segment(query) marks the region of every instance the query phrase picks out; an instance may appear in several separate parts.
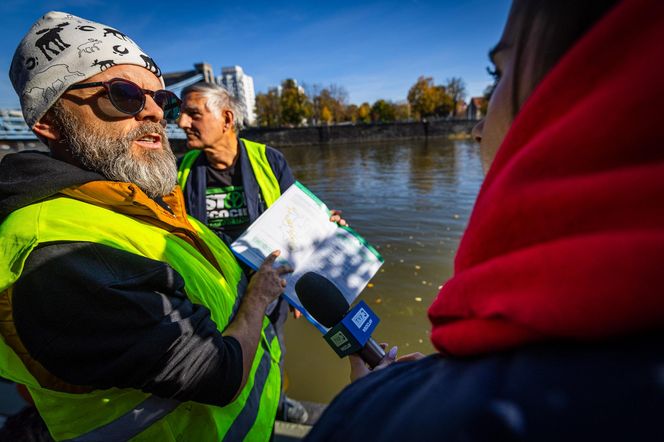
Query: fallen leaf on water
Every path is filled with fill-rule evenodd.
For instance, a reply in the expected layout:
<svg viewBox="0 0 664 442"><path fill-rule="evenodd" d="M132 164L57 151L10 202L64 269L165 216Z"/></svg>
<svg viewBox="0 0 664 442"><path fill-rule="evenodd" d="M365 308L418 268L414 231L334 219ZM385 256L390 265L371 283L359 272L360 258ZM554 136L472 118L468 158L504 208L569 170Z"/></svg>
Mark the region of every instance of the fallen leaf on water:
<svg viewBox="0 0 664 442"><path fill-rule="evenodd" d="M368 283L367 286L369 288L373 288L374 286L374 284L372 283Z"/></svg>
<svg viewBox="0 0 664 442"><path fill-rule="evenodd" d="M374 301L375 304L379 304L382 303L382 299L380 298L376 298Z"/></svg>

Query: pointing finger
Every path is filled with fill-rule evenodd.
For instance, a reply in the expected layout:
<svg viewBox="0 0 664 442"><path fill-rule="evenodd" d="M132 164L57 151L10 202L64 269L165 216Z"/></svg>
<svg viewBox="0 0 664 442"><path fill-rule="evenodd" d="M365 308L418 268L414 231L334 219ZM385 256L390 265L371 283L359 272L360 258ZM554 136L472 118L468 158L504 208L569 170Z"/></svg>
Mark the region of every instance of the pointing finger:
<svg viewBox="0 0 664 442"><path fill-rule="evenodd" d="M280 254L280 250L275 250L267 256L263 262L262 266L265 266L272 267L272 265Z"/></svg>

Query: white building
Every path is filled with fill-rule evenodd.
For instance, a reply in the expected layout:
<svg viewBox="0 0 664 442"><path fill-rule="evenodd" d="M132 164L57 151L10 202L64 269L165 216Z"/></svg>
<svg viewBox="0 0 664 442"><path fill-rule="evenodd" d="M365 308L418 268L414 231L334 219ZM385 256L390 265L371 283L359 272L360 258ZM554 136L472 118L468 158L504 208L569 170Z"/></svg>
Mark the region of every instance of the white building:
<svg viewBox="0 0 664 442"><path fill-rule="evenodd" d="M230 67L222 67L222 75L218 77L217 82L227 88L236 98L240 103L245 113L245 124L251 126L255 124L255 95L253 78L245 74L240 66L234 66Z"/></svg>

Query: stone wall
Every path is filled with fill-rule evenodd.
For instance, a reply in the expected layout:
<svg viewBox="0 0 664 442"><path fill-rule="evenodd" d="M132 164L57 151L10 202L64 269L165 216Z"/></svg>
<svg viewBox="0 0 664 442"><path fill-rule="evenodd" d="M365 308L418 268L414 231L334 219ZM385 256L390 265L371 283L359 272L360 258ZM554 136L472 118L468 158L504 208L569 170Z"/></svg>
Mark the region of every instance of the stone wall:
<svg viewBox="0 0 664 442"><path fill-rule="evenodd" d="M315 144L322 143L344 143L362 141L372 141L396 139L418 139L432 137L469 136L473 126L478 122L472 120L438 120L425 123L419 122L406 122L382 124L350 125L342 125L296 128L281 128L277 129L265 128L252 128L242 131L242 137L278 146Z"/></svg>

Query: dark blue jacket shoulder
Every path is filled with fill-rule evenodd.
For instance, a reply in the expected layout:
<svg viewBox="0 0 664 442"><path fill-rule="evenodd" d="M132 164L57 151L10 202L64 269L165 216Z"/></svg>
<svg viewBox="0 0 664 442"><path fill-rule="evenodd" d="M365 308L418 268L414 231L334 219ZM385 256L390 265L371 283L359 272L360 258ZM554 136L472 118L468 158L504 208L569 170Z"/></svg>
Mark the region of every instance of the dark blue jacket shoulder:
<svg viewBox="0 0 664 442"><path fill-rule="evenodd" d="M351 384L334 399L307 437L307 441L485 441L504 440L537 441L586 440L618 441L631 440L664 440L664 428L659 423L664 406L664 349L662 336L599 344L555 344L539 345L510 352L468 359L445 358L437 354L415 362L397 363Z"/></svg>

